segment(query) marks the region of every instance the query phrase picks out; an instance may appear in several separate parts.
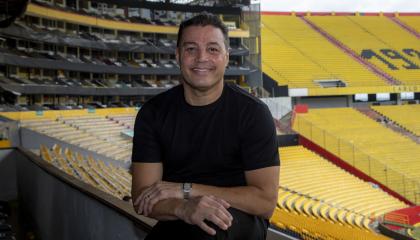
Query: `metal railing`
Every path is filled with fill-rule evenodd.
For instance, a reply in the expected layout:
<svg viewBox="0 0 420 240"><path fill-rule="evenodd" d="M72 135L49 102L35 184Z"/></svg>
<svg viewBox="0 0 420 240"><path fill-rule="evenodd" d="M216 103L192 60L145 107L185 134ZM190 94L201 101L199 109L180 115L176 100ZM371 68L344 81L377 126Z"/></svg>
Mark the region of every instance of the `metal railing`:
<svg viewBox="0 0 420 240"><path fill-rule="evenodd" d="M296 131L300 134L341 159L350 165L364 173L387 187L393 191L403 196L410 201L416 204L420 204L420 181L409 177L404 173L388 166L385 162L390 159L379 160L365 152L350 141L342 139L339 137L315 125L309 121L298 115L297 114L293 128Z"/></svg>

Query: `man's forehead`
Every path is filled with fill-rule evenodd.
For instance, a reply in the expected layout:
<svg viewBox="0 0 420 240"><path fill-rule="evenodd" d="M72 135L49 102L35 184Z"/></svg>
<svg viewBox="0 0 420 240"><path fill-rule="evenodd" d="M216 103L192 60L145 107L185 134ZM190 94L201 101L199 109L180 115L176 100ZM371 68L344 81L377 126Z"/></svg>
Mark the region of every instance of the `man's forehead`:
<svg viewBox="0 0 420 240"><path fill-rule="evenodd" d="M209 43L215 43L219 44L224 42L224 36L221 30L218 28L211 25L208 25L204 26L189 26L184 29L182 36L182 42L185 43L193 43L199 41L201 44L204 40L204 42Z"/></svg>
<svg viewBox="0 0 420 240"><path fill-rule="evenodd" d="M183 41L182 46L194 45L198 45L198 43L196 42L187 41ZM222 43L210 41L205 43L207 45L219 45Z"/></svg>

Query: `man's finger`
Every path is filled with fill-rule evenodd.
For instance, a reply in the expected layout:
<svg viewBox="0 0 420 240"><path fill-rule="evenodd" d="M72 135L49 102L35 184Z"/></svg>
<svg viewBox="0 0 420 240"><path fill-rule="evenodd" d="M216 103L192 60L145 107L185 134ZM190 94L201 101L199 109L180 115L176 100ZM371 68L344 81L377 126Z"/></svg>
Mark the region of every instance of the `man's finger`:
<svg viewBox="0 0 420 240"><path fill-rule="evenodd" d="M144 215L147 216L151 213L151 209L149 212L150 207L150 203L152 200L152 199L156 198L156 193L155 193L152 191L150 191L144 198L142 202L143 203L142 207Z"/></svg>
<svg viewBox="0 0 420 240"><path fill-rule="evenodd" d="M151 213L154 206L161 198L156 194L153 194L149 195L145 198L144 207L143 207L145 214L145 216L149 215Z"/></svg>
<svg viewBox="0 0 420 240"><path fill-rule="evenodd" d="M213 201L209 203L213 205L222 211L232 222L233 218L229 211L226 209L225 205L230 207L230 203L229 205L225 200L212 196L210 196L210 199Z"/></svg>
<svg viewBox="0 0 420 240"><path fill-rule="evenodd" d="M224 219L220 217L215 214L212 214L208 216L207 219L208 220L212 222L221 229L226 230L229 228L230 224L227 223L231 222L225 218L227 217L224 217Z"/></svg>
<svg viewBox="0 0 420 240"><path fill-rule="evenodd" d="M140 194L136 199L134 203L134 205L139 205L140 202L142 198L142 194Z"/></svg>
<svg viewBox="0 0 420 240"><path fill-rule="evenodd" d="M200 228L206 232L211 235L215 235L216 233L216 231L212 228L207 225L204 221L201 221L198 225Z"/></svg>
<svg viewBox="0 0 420 240"><path fill-rule="evenodd" d="M218 202L222 204L226 209L229 208L230 208L230 204L226 201L223 199L219 199L218 197L217 201L218 199Z"/></svg>
<svg viewBox="0 0 420 240"><path fill-rule="evenodd" d="M144 214L144 206L148 197L149 197L149 192L148 190L150 189L147 189L142 193L139 205L139 209L140 213L138 214Z"/></svg>
<svg viewBox="0 0 420 240"><path fill-rule="evenodd" d="M222 220L223 220L225 224L229 227L233 224L232 223L233 218L231 214L225 209L218 209L217 211L216 209L215 215Z"/></svg>

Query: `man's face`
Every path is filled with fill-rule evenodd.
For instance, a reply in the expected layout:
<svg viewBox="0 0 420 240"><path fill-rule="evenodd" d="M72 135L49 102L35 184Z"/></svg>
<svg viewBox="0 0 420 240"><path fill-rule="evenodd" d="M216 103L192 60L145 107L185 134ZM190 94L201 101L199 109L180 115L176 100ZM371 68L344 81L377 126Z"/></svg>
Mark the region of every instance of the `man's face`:
<svg viewBox="0 0 420 240"><path fill-rule="evenodd" d="M184 29L183 34L176 52L176 57L179 64L184 81L184 84L193 89L201 91L206 91L211 89L218 84L222 83L225 70L228 63L229 55L225 45L222 31L219 29L210 25L205 26L190 26Z"/></svg>

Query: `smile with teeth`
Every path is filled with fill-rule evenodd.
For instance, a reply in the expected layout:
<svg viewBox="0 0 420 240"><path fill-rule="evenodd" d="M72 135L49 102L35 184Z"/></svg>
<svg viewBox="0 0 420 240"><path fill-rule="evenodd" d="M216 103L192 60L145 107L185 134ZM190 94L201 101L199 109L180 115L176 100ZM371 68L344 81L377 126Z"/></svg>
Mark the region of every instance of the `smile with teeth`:
<svg viewBox="0 0 420 240"><path fill-rule="evenodd" d="M199 74L203 73L207 73L211 71L213 69L209 68L203 68L195 67L197 68L192 68L192 71Z"/></svg>
<svg viewBox="0 0 420 240"><path fill-rule="evenodd" d="M206 71L210 71L212 69L208 68L193 68L194 71L202 72Z"/></svg>

